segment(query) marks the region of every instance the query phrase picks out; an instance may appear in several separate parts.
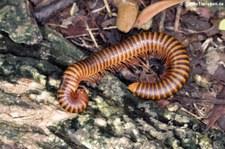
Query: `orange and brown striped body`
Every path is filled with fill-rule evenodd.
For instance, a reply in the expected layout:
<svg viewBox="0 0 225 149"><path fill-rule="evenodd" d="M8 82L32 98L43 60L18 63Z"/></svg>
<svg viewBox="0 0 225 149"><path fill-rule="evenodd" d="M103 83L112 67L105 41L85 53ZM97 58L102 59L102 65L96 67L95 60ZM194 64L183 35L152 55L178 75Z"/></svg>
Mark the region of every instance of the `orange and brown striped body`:
<svg viewBox="0 0 225 149"><path fill-rule="evenodd" d="M160 81L153 83L146 83L136 82L129 85L129 90L133 93L143 98L150 99L159 99L166 98L173 95L175 93L181 88L186 81L188 77L190 68L189 65L189 58L187 54L186 49L182 46L178 40L165 34L159 33L153 32L155 33L148 32L150 33L142 33L131 37L127 39L116 45L111 46L105 49L95 53L91 56L85 59L73 64L67 68L63 75L60 87L57 93L57 98L61 106L66 110L70 112L81 112L87 107L88 99L87 93L78 86L81 81L93 81L97 78L99 78L102 72L107 69L112 71L117 68L124 64L132 62L136 57L147 54L154 57L158 57L160 59L165 59L165 67L166 69L162 76Z"/></svg>

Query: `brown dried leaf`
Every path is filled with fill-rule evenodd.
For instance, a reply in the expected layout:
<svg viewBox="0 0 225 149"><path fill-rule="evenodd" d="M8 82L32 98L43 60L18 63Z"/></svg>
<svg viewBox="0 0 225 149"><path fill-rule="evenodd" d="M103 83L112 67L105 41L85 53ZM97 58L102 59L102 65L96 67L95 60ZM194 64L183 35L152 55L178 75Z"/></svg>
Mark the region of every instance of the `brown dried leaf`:
<svg viewBox="0 0 225 149"><path fill-rule="evenodd" d="M187 29L192 30L195 32L196 31L204 32L204 33L209 31L212 26L210 22L208 21L207 21L198 15L193 15L192 12L188 12L186 13L181 16L181 25L182 23L184 27L185 26Z"/></svg>
<svg viewBox="0 0 225 149"><path fill-rule="evenodd" d="M214 106L213 110L208 119L208 123L207 125L210 129L212 127L217 120L225 114L225 106L223 105L218 105Z"/></svg>
<svg viewBox="0 0 225 149"><path fill-rule="evenodd" d="M156 102L157 106L158 106L163 109L169 108L167 107L172 104L173 101L167 100L156 100Z"/></svg>
<svg viewBox="0 0 225 149"><path fill-rule="evenodd" d="M216 106L215 104L212 110L212 113L210 115L208 119L208 124L207 124L209 128L213 126L216 121L221 117L224 116L225 112L225 105L221 104L222 105L218 104ZM219 94L218 94L217 98L224 99L225 101L225 85Z"/></svg>
<svg viewBox="0 0 225 149"><path fill-rule="evenodd" d="M219 65L217 69L213 75L212 74L212 79L214 79L218 81L222 81L225 82L225 74L224 76L225 72L225 68L221 65Z"/></svg>
<svg viewBox="0 0 225 149"><path fill-rule="evenodd" d="M196 58L191 60L192 71L192 75L195 76L196 74L203 75L201 74L206 74L207 73L205 69L206 69L206 65L205 60L201 59L198 59Z"/></svg>
<svg viewBox="0 0 225 149"><path fill-rule="evenodd" d="M141 26L147 22L157 14L162 11L170 7L180 3L183 2L190 1L188 0L162 0L164 1L160 1L146 7L139 15L136 21L133 26L134 27L139 28L143 27Z"/></svg>
<svg viewBox="0 0 225 149"><path fill-rule="evenodd" d="M208 20L213 16L212 12L209 12L211 11L207 8L202 7L198 7L196 10L196 13L200 15L200 16L206 18L204 19Z"/></svg>
<svg viewBox="0 0 225 149"><path fill-rule="evenodd" d="M138 13L139 7L136 1L134 0L125 0L121 1L116 1L114 2L116 5L118 9L118 11L116 23L117 28L121 31L127 33L132 27L137 17Z"/></svg>
<svg viewBox="0 0 225 149"><path fill-rule="evenodd" d="M209 47L208 51L206 55L206 58L207 70L209 74L213 75L219 66L219 63L218 63L220 59L220 55L218 51L214 48L213 47Z"/></svg>
<svg viewBox="0 0 225 149"><path fill-rule="evenodd" d="M225 114L219 118L217 122L218 124L221 128L221 129L225 130Z"/></svg>
<svg viewBox="0 0 225 149"><path fill-rule="evenodd" d="M65 28L60 28L61 31L64 35L69 36L74 36L82 34L86 34L87 32L86 28L85 23L87 20L88 19L84 16L78 15L80 16L75 16L65 18L67 19L62 20L62 24L64 27Z"/></svg>

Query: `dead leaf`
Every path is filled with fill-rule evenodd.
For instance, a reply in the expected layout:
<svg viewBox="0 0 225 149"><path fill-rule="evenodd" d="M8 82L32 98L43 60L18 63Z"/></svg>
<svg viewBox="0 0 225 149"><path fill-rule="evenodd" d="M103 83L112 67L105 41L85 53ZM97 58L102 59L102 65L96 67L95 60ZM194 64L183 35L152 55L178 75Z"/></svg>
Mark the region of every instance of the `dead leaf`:
<svg viewBox="0 0 225 149"><path fill-rule="evenodd" d="M127 0L117 1L115 0L114 2L118 9L118 11L116 23L117 28L121 31L126 33L129 32L133 25L137 17L139 9L139 7L136 1L134 0Z"/></svg>
<svg viewBox="0 0 225 149"><path fill-rule="evenodd" d="M113 45L119 42L120 40L121 42L121 36L118 30L113 31L115 30L111 31L105 31L104 34L105 32L105 37L107 41L107 43L110 43L108 44Z"/></svg>
<svg viewBox="0 0 225 149"><path fill-rule="evenodd" d="M220 99L224 99L225 101L225 83L224 85L220 92L218 93L217 98ZM225 108L224 107L224 109L225 109Z"/></svg>
<svg viewBox="0 0 225 149"><path fill-rule="evenodd" d="M191 72L194 77L196 74L201 75L206 73L205 70L206 72L205 67L206 69L206 64L204 60L202 59L196 59L198 58L194 59L191 60L192 72Z"/></svg>
<svg viewBox="0 0 225 149"><path fill-rule="evenodd" d="M207 89L210 87L211 83L212 82L210 82L208 77L203 75L195 75L194 78L195 82L200 86Z"/></svg>
<svg viewBox="0 0 225 149"><path fill-rule="evenodd" d="M163 109L165 109L169 107L169 104L170 106L173 102L174 101L166 100L156 100L156 102L157 106L158 106Z"/></svg>
<svg viewBox="0 0 225 149"><path fill-rule="evenodd" d="M223 115L223 116L219 118L217 122L218 122L218 124L224 131L225 129L225 115Z"/></svg>
<svg viewBox="0 0 225 149"><path fill-rule="evenodd" d="M212 79L214 79L218 81L222 81L225 82L225 74L224 76L225 72L225 68L221 65L219 65L219 66L215 72L212 76Z"/></svg>
<svg viewBox="0 0 225 149"><path fill-rule="evenodd" d="M78 22L74 25L68 25L67 28L60 28L62 33L67 36L74 36L82 34L86 34L88 32L84 29L86 29L84 25L84 22L80 21L81 22Z"/></svg>
<svg viewBox="0 0 225 149"><path fill-rule="evenodd" d="M177 4L188 1L190 0L162 0L164 1L160 1L146 7L139 15L136 21L133 26L133 27L137 28L141 28L143 24L145 24L147 22L157 14L162 11Z"/></svg>
<svg viewBox="0 0 225 149"><path fill-rule="evenodd" d="M188 29L193 31L194 32L201 32L205 33L206 31L206 33L211 29L212 25L211 23L202 17L201 17L198 15L193 15L193 12L188 12L186 13L181 16L181 20L182 20L181 22L182 26Z"/></svg>
<svg viewBox="0 0 225 149"><path fill-rule="evenodd" d="M209 74L213 75L217 69L219 65L218 61L220 60L220 56L218 52L215 48L211 47L210 46L206 55L206 59L207 69L209 73Z"/></svg>
<svg viewBox="0 0 225 149"><path fill-rule="evenodd" d="M199 15L207 20L208 20L213 16L212 12L209 12L211 11L207 8L203 7L199 7L196 9L196 13L199 14Z"/></svg>
<svg viewBox="0 0 225 149"><path fill-rule="evenodd" d="M122 69L118 75L120 78L128 80L126 81L131 83L134 82L138 80L138 76L129 69L127 68L123 68L125 69Z"/></svg>
<svg viewBox="0 0 225 149"><path fill-rule="evenodd" d="M210 115L208 119L208 124L207 124L209 128L213 126L216 121L225 114L225 105L221 104L217 104L216 106L215 104ZM223 86L223 88L217 96L218 99L224 99L225 101L225 86Z"/></svg>

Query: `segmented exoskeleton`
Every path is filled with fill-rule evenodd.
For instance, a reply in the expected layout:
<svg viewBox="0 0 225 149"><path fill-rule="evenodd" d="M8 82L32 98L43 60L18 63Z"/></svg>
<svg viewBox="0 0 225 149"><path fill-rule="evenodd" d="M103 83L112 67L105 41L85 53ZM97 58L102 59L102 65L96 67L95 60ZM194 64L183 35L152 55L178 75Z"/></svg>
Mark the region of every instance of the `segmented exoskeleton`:
<svg viewBox="0 0 225 149"><path fill-rule="evenodd" d="M153 32L146 32L133 36L123 41L116 45L114 45L95 53L91 56L83 60L77 62L73 64L66 69L62 78L60 86L57 93L57 98L60 105L66 110L74 113L83 111L87 106L88 100L88 96L84 89L82 89L79 85L81 81L86 81L93 82L101 77L101 75L105 73L105 70L114 71L123 66L131 65L132 61L136 61L138 57L145 55L149 55L153 57L156 57L164 62L165 70L161 77L159 81L151 83L137 82L130 84L128 88L133 93L143 98L150 99L160 99L170 97L180 89L186 81L189 75L189 57L187 54L186 49L182 46L180 42L173 37L162 33Z"/></svg>

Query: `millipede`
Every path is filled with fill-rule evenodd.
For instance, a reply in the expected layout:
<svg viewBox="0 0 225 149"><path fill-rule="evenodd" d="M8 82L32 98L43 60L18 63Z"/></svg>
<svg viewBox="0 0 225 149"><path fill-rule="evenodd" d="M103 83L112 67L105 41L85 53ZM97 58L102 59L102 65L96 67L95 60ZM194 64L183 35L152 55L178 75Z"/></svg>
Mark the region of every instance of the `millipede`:
<svg viewBox="0 0 225 149"><path fill-rule="evenodd" d="M84 88L79 85L81 81L95 82L95 81L100 79L102 75L105 75L107 71L114 72L121 68L133 65L133 61L137 61L138 58L148 55L162 60L165 68L165 70L162 74L159 81L153 82L135 82L129 85L128 88L132 93L142 98L155 100L156 99L162 99L167 98L179 91L182 87L186 81L189 75L190 68L189 63L189 57L186 50L178 40L173 37L163 33L151 32L145 32L132 36L115 45L110 46L100 51L96 52L92 55L71 65L65 70L61 80L60 86L57 92L57 99L62 108L72 113L77 113L82 111L87 108L88 100L88 96Z"/></svg>

